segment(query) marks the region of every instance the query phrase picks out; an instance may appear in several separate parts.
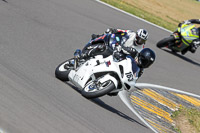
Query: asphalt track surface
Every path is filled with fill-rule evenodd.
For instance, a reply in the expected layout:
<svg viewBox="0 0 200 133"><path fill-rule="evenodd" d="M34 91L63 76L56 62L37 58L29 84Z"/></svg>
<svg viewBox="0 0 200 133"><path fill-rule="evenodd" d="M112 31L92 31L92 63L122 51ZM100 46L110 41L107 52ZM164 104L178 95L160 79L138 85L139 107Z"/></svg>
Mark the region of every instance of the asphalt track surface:
<svg viewBox="0 0 200 133"><path fill-rule="evenodd" d="M77 90L69 85L58 80L54 76L54 72L57 65L69 58L71 58L75 49L82 48L89 39L92 33L103 33L104 30L109 27L129 29L133 29L144 28L148 30L150 35L146 46L155 50L157 56L155 64L145 72L138 82L142 82L162 85L179 89L197 94L200 94L200 50L193 54L188 53L184 56L178 55L174 55L168 52L156 48L155 43L161 39L170 35L170 33L142 21L101 4L93 0L7 0L7 2L0 0L0 128L8 133L131 133L148 133L152 131L145 126L122 102L118 97L113 97L105 96L101 98L92 100L88 100L81 96Z"/></svg>

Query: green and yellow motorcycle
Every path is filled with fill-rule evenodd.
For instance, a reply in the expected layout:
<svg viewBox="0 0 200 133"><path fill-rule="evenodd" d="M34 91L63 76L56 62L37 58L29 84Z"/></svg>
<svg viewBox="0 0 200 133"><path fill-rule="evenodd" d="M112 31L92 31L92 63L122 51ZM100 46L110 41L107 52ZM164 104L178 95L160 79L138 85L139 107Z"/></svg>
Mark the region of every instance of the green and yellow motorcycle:
<svg viewBox="0 0 200 133"><path fill-rule="evenodd" d="M157 47L160 48L166 47L172 50L172 52L180 52L184 55L187 51L191 49L192 42L196 39L200 38L199 37L199 32L195 26L196 25L190 24L191 25L183 24L174 32L173 33L170 37L165 38L161 40L157 43Z"/></svg>

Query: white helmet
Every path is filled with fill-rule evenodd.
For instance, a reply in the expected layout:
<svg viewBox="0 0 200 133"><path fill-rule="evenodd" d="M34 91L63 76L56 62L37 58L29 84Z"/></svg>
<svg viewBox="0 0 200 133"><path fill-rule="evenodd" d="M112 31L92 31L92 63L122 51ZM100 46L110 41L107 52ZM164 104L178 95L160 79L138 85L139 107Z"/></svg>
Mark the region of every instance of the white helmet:
<svg viewBox="0 0 200 133"><path fill-rule="evenodd" d="M136 36L136 41L135 39L136 43L136 44L141 45L145 43L148 38L148 32L147 31L143 29L139 29L138 31L137 29Z"/></svg>

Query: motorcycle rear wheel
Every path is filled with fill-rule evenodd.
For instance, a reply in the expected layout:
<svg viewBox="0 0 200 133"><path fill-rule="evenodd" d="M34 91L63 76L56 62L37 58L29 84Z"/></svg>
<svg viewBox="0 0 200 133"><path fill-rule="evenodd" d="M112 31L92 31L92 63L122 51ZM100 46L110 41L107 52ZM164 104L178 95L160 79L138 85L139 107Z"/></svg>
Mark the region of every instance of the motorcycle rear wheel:
<svg viewBox="0 0 200 133"><path fill-rule="evenodd" d="M175 40L174 36L169 36L171 37L165 38L163 39L158 42L157 45L158 48L167 47L171 41L173 43Z"/></svg>
<svg viewBox="0 0 200 133"><path fill-rule="evenodd" d="M68 63L73 60L75 60L73 58L71 59L69 59L62 63L56 68L55 73L55 77L62 81L69 81L68 76L69 73L71 69L73 69L74 66L69 66L72 65ZM65 65L68 65L69 67L67 69Z"/></svg>
<svg viewBox="0 0 200 133"><path fill-rule="evenodd" d="M116 88L113 82L114 81L109 80L107 81L106 81L100 84L99 86L95 85L96 84L92 81L89 82L83 89L81 93L82 93L82 95L88 99L90 99L100 97L104 95L105 95L110 92Z"/></svg>

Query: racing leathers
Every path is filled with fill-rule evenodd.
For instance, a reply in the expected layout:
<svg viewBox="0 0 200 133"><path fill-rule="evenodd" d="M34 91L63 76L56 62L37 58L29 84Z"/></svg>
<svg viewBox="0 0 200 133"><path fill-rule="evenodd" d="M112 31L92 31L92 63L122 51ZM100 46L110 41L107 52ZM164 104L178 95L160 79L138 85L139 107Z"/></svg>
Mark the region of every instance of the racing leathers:
<svg viewBox="0 0 200 133"><path fill-rule="evenodd" d="M97 36L97 38L94 38L83 48L81 58L87 59L88 57L97 56L95 55L100 55L107 56L113 54L113 55L117 61L120 61L126 58L127 55L129 55L135 59L136 59L139 52L143 47L136 49L133 47L127 47L129 46L127 42L127 44L125 44L127 41L128 36L129 37L126 32L117 32L114 34L109 34L109 33ZM141 67L139 74L139 76L141 76L143 72L143 70ZM111 52L108 52L109 51Z"/></svg>
<svg viewBox="0 0 200 133"><path fill-rule="evenodd" d="M135 48L139 53L144 47L145 43L139 45L138 43L137 45L136 38L136 32L135 32L131 30L127 30L117 29L110 28L106 30L105 33L114 34L121 34L122 36L122 40L121 44L126 47L130 47Z"/></svg>
<svg viewBox="0 0 200 133"><path fill-rule="evenodd" d="M100 35L97 35L93 34L92 36L92 40L86 45L82 51L83 52L83 56L88 56L88 57L97 55L103 51L105 50L106 46L109 46L112 50L116 51L115 49L117 48L118 50L121 49L123 53L124 54L128 55L129 53L131 56L131 48L133 51L133 49L139 52L143 49L145 44L138 45L135 40L136 38L136 33L130 30L113 29L111 28L106 30L104 34ZM128 52L127 50L128 48Z"/></svg>
<svg viewBox="0 0 200 133"><path fill-rule="evenodd" d="M194 28L191 29L191 30L193 34L198 36L199 38L195 39L190 43L190 47L187 47L189 48L184 50L180 53L185 54L188 50L191 51L192 53L196 53L195 52L200 45L200 26L199 28L194 27ZM191 24L200 24L200 19L191 19L189 20L183 21L183 22L178 24L178 27L181 27L182 24L190 25Z"/></svg>

